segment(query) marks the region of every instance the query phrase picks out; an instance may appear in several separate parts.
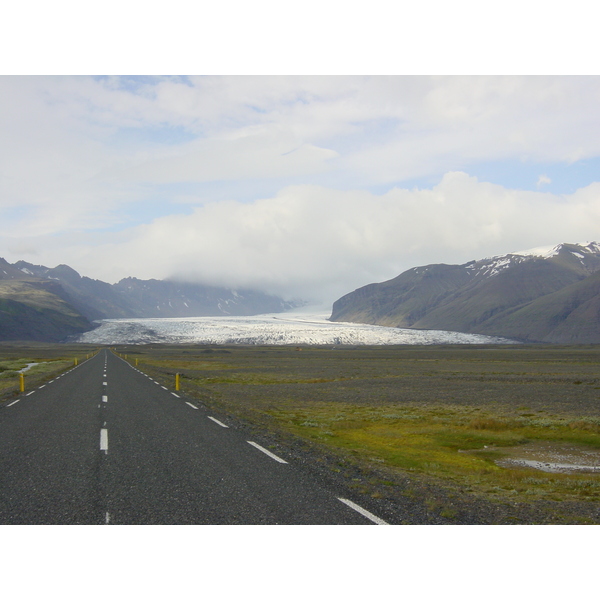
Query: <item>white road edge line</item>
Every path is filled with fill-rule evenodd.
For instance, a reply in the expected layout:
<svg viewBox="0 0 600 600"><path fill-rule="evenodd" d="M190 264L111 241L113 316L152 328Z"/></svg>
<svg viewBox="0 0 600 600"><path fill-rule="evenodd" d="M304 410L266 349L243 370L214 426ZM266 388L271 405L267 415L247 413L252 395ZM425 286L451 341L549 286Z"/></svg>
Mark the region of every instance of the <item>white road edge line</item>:
<svg viewBox="0 0 600 600"><path fill-rule="evenodd" d="M7 405L7 407L9 407L15 404L21 400L19 399L16 400Z"/></svg>
<svg viewBox="0 0 600 600"><path fill-rule="evenodd" d="M161 385L161 388L165 390L167 390L167 387Z"/></svg>
<svg viewBox="0 0 600 600"><path fill-rule="evenodd" d="M110 522L110 516L109 512L106 512L105 517L105 524L109 524Z"/></svg>
<svg viewBox="0 0 600 600"><path fill-rule="evenodd" d="M33 394L34 392L35 394L35 390L33 391L32 391L26 394L26 396L29 396Z"/></svg>
<svg viewBox="0 0 600 600"><path fill-rule="evenodd" d="M247 443L248 443L278 462L282 463L283 464L289 464L284 460L269 451L258 444L252 441L247 441Z"/></svg>
<svg viewBox="0 0 600 600"><path fill-rule="evenodd" d="M186 402L186 404L190 406L192 408L198 410L198 407L197 407L189 402Z"/></svg>
<svg viewBox="0 0 600 600"><path fill-rule="evenodd" d="M100 450L105 452L107 455L108 449L108 434L107 429L102 428L100 432Z"/></svg>
<svg viewBox="0 0 600 600"><path fill-rule="evenodd" d="M354 510L373 522L378 525L389 525L387 522L374 515L370 512L351 501L347 499L343 498L338 498L338 500L345 504Z"/></svg>
<svg viewBox="0 0 600 600"><path fill-rule="evenodd" d="M208 418L217 424L224 428L228 428L229 427L215 418L211 416L208 416Z"/></svg>
<svg viewBox="0 0 600 600"><path fill-rule="evenodd" d="M180 398L180 396L173 392L171 392L172 395L178 398Z"/></svg>
<svg viewBox="0 0 600 600"><path fill-rule="evenodd" d="M106 402L105 403L108 401L108 397L105 395L103 395L102 398L102 402Z"/></svg>

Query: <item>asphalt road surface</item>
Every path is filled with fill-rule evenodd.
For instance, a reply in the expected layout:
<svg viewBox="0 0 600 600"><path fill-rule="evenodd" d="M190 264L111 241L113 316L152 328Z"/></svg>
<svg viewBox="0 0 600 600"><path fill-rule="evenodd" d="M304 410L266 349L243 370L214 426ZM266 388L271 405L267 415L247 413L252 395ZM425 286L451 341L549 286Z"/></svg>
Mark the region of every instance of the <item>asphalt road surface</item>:
<svg viewBox="0 0 600 600"><path fill-rule="evenodd" d="M320 483L303 468L261 446L221 418L216 418L198 403L160 385L106 349L40 388L26 391L0 409L0 524L386 524L377 516Z"/></svg>

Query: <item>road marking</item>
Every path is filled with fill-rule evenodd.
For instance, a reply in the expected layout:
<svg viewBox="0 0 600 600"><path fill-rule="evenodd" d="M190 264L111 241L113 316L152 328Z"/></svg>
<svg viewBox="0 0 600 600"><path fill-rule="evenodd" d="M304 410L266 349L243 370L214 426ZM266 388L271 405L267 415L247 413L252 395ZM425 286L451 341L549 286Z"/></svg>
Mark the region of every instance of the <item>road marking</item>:
<svg viewBox="0 0 600 600"><path fill-rule="evenodd" d="M107 455L108 447L108 434L107 429L102 428L100 434L100 450L105 452Z"/></svg>
<svg viewBox="0 0 600 600"><path fill-rule="evenodd" d="M211 416L208 416L209 420L210 419L217 424L224 428L228 428L229 427L215 418Z"/></svg>
<svg viewBox="0 0 600 600"><path fill-rule="evenodd" d="M154 381L154 382L156 385L160 385L158 381Z"/></svg>
<svg viewBox="0 0 600 600"><path fill-rule="evenodd" d="M180 398L180 396L173 392L171 392L172 395L178 398Z"/></svg>
<svg viewBox="0 0 600 600"><path fill-rule="evenodd" d="M374 515L370 512L351 501L347 499L343 498L338 498L338 500L345 504L365 517L375 523L379 525L388 525L388 523L378 517Z"/></svg>
<svg viewBox="0 0 600 600"><path fill-rule="evenodd" d="M165 390L167 390L167 388L166 387L161 385L161 388Z"/></svg>
<svg viewBox="0 0 600 600"><path fill-rule="evenodd" d="M107 382L103 382L103 385L106 386L107 384Z"/></svg>
<svg viewBox="0 0 600 600"><path fill-rule="evenodd" d="M6 406L8 407L13 405L20 401L20 399L18 399L16 400Z"/></svg>
<svg viewBox="0 0 600 600"><path fill-rule="evenodd" d="M28 396L29 396L33 394L34 392L35 394L35 390L33 391L32 391L25 395Z"/></svg>
<svg viewBox="0 0 600 600"><path fill-rule="evenodd" d="M47 386L45 384L38 387L40 388L37 389L41 389Z"/></svg>
<svg viewBox="0 0 600 600"><path fill-rule="evenodd" d="M110 516L109 512L106 512L105 517L105 524L109 524L110 522Z"/></svg>
<svg viewBox="0 0 600 600"><path fill-rule="evenodd" d="M247 441L248 443L267 455L278 462L282 463L283 464L289 464L284 460L269 451L258 444L252 441Z"/></svg>
<svg viewBox="0 0 600 600"><path fill-rule="evenodd" d="M192 408L197 410L199 408L189 402L186 402L186 404L190 406Z"/></svg>
<svg viewBox="0 0 600 600"><path fill-rule="evenodd" d="M105 403L108 401L108 397L105 395L103 395L102 398L102 402L106 402Z"/></svg>

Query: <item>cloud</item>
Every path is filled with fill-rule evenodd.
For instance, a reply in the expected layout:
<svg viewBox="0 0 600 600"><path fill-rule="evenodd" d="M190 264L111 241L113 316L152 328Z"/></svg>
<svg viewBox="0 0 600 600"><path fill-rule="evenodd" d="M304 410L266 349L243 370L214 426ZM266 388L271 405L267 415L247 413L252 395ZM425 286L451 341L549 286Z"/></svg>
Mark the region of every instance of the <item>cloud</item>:
<svg viewBox="0 0 600 600"><path fill-rule="evenodd" d="M561 242L597 239L600 222L600 184L593 184L567 197L538 192L516 191L480 181L461 172L450 172L432 190L411 190L396 188L380 195L360 190L340 191L312 185L289 186L275 196L246 203L231 201L196 206L191 215L170 215L116 236L102 236L93 248L79 242L71 246L72 266L98 278L113 280L129 275L145 278L171 277L233 287L252 287L288 296L330 301L362 285L390 278L411 267L434 262L460 263L481 257Z"/></svg>
<svg viewBox="0 0 600 600"><path fill-rule="evenodd" d="M547 175L543 174L539 176L539 177L536 185L538 189L543 185L546 184L550 184L552 181Z"/></svg>

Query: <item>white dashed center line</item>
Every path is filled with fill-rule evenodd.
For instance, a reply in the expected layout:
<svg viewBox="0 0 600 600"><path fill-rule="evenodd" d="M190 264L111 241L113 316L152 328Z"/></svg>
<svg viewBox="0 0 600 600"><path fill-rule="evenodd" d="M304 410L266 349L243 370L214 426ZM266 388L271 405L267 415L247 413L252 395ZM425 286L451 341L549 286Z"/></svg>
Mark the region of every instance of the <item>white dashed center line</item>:
<svg viewBox="0 0 600 600"><path fill-rule="evenodd" d="M208 418L220 426L224 428L228 428L229 427L215 418L211 416L208 416Z"/></svg>
<svg viewBox="0 0 600 600"><path fill-rule="evenodd" d="M345 504L368 519L375 523L379 525L388 525L388 523L351 501L347 499L342 498L338 498L338 500Z"/></svg>
<svg viewBox="0 0 600 600"><path fill-rule="evenodd" d="M103 395L102 398L102 402L106 402L105 403L109 400L108 399L106 395Z"/></svg>
<svg viewBox="0 0 600 600"><path fill-rule="evenodd" d="M108 434L107 429L102 428L100 432L100 450L105 452L107 455L108 449Z"/></svg>
<svg viewBox="0 0 600 600"><path fill-rule="evenodd" d="M283 464L289 464L284 460L269 451L258 444L252 441L248 441L248 443L259 450L278 462L282 463Z"/></svg>

